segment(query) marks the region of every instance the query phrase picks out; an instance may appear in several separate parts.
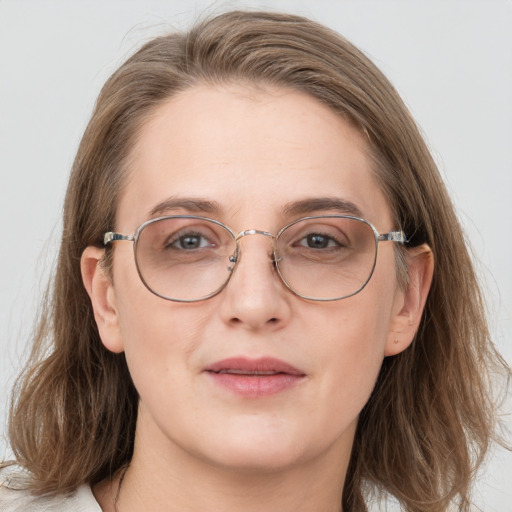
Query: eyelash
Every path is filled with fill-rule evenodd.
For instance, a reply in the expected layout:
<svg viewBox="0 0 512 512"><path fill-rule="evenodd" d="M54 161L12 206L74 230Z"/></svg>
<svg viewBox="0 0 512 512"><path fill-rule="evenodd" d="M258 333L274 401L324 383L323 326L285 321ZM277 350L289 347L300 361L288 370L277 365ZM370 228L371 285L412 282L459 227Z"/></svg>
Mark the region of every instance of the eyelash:
<svg viewBox="0 0 512 512"><path fill-rule="evenodd" d="M183 243L184 240L188 238L195 238L199 239L199 247L195 247L192 249L200 249L206 247L201 244L202 239L206 241L210 247L216 244L211 243L207 237L203 233L197 232L186 232L184 233L178 233L177 236L173 235L172 239L165 242L164 247L167 249L172 249L187 250L187 247L176 247L176 244Z"/></svg>

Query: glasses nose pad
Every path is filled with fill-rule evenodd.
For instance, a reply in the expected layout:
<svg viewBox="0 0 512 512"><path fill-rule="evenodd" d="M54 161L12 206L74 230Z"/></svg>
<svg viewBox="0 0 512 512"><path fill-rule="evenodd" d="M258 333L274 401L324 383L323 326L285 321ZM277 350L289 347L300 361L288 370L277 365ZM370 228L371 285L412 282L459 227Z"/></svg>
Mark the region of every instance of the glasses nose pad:
<svg viewBox="0 0 512 512"><path fill-rule="evenodd" d="M277 267L278 263L280 263L283 259L282 257L278 256L275 249L274 250L272 253L271 259L274 266L275 267Z"/></svg>
<svg viewBox="0 0 512 512"><path fill-rule="evenodd" d="M229 264L227 268L228 272L232 273L237 265L240 261L241 257L241 252L238 243L233 253L229 258ZM279 262L283 261L283 257L278 257L275 246L270 255L270 258L273 266L276 268Z"/></svg>
<svg viewBox="0 0 512 512"><path fill-rule="evenodd" d="M232 273L237 264L239 260L239 250L238 245L231 256L229 256L229 261L230 265L228 265L227 269L229 273Z"/></svg>

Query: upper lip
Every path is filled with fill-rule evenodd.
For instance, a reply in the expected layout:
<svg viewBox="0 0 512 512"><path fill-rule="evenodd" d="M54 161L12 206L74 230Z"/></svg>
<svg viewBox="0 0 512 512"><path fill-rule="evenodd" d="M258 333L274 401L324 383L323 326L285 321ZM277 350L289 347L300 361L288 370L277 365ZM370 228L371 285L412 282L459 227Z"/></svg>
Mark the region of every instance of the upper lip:
<svg viewBox="0 0 512 512"><path fill-rule="evenodd" d="M217 373L229 373L245 375L265 375L284 374L304 376L304 373L292 365L278 359L270 357L264 357L255 359L243 357L233 357L218 361L205 368L205 371Z"/></svg>

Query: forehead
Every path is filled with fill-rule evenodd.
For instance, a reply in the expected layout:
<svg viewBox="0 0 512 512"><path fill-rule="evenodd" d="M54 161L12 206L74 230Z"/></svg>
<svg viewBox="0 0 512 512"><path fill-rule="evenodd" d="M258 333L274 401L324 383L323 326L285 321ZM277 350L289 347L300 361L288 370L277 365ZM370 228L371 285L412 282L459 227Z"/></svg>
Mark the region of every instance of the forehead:
<svg viewBox="0 0 512 512"><path fill-rule="evenodd" d="M250 86L233 85L221 87L199 86L181 93L161 105L141 130L130 159L129 177L118 208L118 224L133 229L149 218L157 205L165 203L168 198L192 198L215 204L215 216L229 223L235 217L243 218L245 222L272 222L271 216L283 216L288 204L307 200L325 198L338 199L355 205L367 219L379 226L389 218L388 207L373 175L365 137L353 125L307 94L286 88L256 88Z"/></svg>

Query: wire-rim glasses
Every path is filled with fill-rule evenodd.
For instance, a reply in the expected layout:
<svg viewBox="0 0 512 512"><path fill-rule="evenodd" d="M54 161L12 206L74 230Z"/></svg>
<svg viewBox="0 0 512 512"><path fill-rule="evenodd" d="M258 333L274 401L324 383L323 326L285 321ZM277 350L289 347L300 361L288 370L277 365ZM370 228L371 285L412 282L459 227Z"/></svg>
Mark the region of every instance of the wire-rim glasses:
<svg viewBox="0 0 512 512"><path fill-rule="evenodd" d="M376 264L378 244L384 241L407 243L407 238L401 230L380 234L372 224L361 218L348 215L333 214L300 218L286 225L275 235L269 232L253 229L242 231L237 234L227 226L215 219L191 215L172 215L155 218L142 223L133 235L124 235L113 232L104 233L104 245L117 241L132 241L137 271L144 285L153 293L163 299L180 302L195 302L208 299L218 294L228 283L241 258L240 240L247 235L262 235L272 238L271 262L284 285L295 294L305 299L317 301L330 301L344 299L361 291L371 278Z"/></svg>

